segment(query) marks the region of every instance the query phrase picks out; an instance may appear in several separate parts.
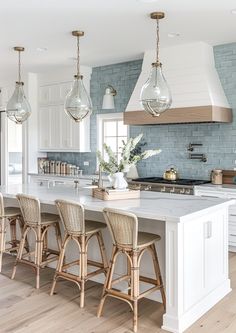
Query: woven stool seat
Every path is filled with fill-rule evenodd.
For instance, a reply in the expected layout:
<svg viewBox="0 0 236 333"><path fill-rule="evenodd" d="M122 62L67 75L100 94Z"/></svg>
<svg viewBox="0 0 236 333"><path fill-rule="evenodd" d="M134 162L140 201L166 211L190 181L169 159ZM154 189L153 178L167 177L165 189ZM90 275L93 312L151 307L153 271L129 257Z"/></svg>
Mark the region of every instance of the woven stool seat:
<svg viewBox="0 0 236 333"><path fill-rule="evenodd" d="M21 213L20 208L14 207L5 207L4 210L4 215L0 217L3 218L11 218L21 216Z"/></svg>
<svg viewBox="0 0 236 333"><path fill-rule="evenodd" d="M63 200L56 200L55 202L62 222L65 229L65 235L62 247L51 290L50 295L53 295L56 284L58 278L66 279L75 283L80 287L80 308L84 307L85 289L85 282L94 276L102 273L106 275L107 269L108 268L104 244L101 230L106 228L106 224L89 220L85 220L84 215L84 207L80 204L81 203ZM98 238L97 239L101 256L101 262L90 260L87 259L89 241L94 237ZM70 241L73 241L78 247L79 259L69 262L65 262L65 251ZM74 266L79 266L79 272L77 275L67 270ZM97 269L87 273L88 266L96 267Z"/></svg>
<svg viewBox="0 0 236 333"><path fill-rule="evenodd" d="M138 232L137 247L139 248L146 247L160 240L162 238L159 235L145 232Z"/></svg>
<svg viewBox="0 0 236 333"><path fill-rule="evenodd" d="M41 213L41 222L42 226L44 224L48 224L58 222L60 219L59 215L55 214L47 213Z"/></svg>
<svg viewBox="0 0 236 333"><path fill-rule="evenodd" d="M137 332L138 312L138 300L155 291L160 291L162 298L164 309L166 302L164 288L155 245L155 242L161 239L160 235L138 231L138 220L136 215L115 209L105 208L103 211L105 220L107 224L111 234L113 242L113 251L101 299L97 315L101 316L105 300L107 296L117 298L128 303L133 311L133 328L134 332ZM155 278L140 275L140 262L145 251L148 251L151 255L153 263L155 275ZM117 259L120 254L126 255L127 259L127 272L114 280L113 277L115 266ZM125 292L113 287L113 286L122 281L128 283L128 288ZM140 294L139 286L140 282L141 282L153 285Z"/></svg>
<svg viewBox="0 0 236 333"><path fill-rule="evenodd" d="M106 224L94 221L89 220L85 220L85 232L86 236L88 234L99 232L98 231L103 229L107 227Z"/></svg>
<svg viewBox="0 0 236 333"><path fill-rule="evenodd" d="M59 215L48 213L41 213L40 201L36 198L28 195L19 194L15 197L17 197L24 221L25 224L23 234L20 243L19 251L17 255L16 261L13 269L12 276L13 280L16 272L17 264L22 263L32 267L36 270L36 288L39 289L40 285L40 269L43 268L52 262L58 260L59 254L61 247L61 235L59 223L60 219ZM23 248L24 250L27 235L31 230L34 234L35 238L35 250L23 256ZM55 232L58 250L50 249L48 246L48 229L53 228ZM28 256L28 259L24 258ZM33 260L30 258L33 257Z"/></svg>

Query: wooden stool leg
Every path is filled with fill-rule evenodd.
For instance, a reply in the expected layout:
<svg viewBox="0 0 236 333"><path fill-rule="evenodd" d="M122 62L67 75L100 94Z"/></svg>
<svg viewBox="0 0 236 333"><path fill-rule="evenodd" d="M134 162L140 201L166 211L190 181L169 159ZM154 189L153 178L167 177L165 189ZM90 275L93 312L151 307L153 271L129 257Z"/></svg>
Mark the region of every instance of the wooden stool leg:
<svg viewBox="0 0 236 333"><path fill-rule="evenodd" d="M17 246L16 231L16 219L10 219L10 243L13 249L14 248Z"/></svg>
<svg viewBox="0 0 236 333"><path fill-rule="evenodd" d="M118 251L118 250L114 244L113 247L110 263L107 274L103 289L102 295L98 309L97 313L97 317L100 317L102 314L102 312L104 304L106 297L106 289L109 289L111 286L112 278L114 270L115 264L115 256Z"/></svg>
<svg viewBox="0 0 236 333"><path fill-rule="evenodd" d="M87 274L87 261L86 242L86 238L83 234L81 237L80 246L81 244L80 261L80 276L81 280L80 285L81 289L80 294L80 308L82 308L84 307L85 289L85 278Z"/></svg>
<svg viewBox="0 0 236 333"><path fill-rule="evenodd" d="M0 221L0 273L2 269L2 259L5 248L5 236L6 232L5 227L6 229L5 224L5 220L3 217Z"/></svg>
<svg viewBox="0 0 236 333"><path fill-rule="evenodd" d="M30 229L29 227L25 226L24 229L23 234L21 239L19 248L17 256L13 269L11 279L14 279L15 277L16 270L18 261L22 258L23 253L25 244L25 239L26 241L27 234Z"/></svg>
<svg viewBox="0 0 236 333"><path fill-rule="evenodd" d="M41 226L38 226L37 228L36 245L36 289L39 289L40 287L40 266L42 262L43 247L43 243L42 234Z"/></svg>
<svg viewBox="0 0 236 333"><path fill-rule="evenodd" d="M22 216L18 216L17 222L18 222L20 229L21 233L21 237L22 237L24 230L24 222ZM28 239L26 235L25 242L25 247L24 245L25 250L29 253L30 252L29 247ZM30 254L29 256L29 261L30 259Z"/></svg>
<svg viewBox="0 0 236 333"><path fill-rule="evenodd" d="M131 276L132 294L131 292L133 303L133 331L136 332L137 332L138 324L138 306L139 286L139 274L138 255L139 254L137 251L133 251L132 256Z"/></svg>
<svg viewBox="0 0 236 333"><path fill-rule="evenodd" d="M100 251L103 265L103 266L107 271L108 265L108 263L106 253L105 247L101 231L99 231L96 235L98 240L99 246Z"/></svg>
<svg viewBox="0 0 236 333"><path fill-rule="evenodd" d="M59 223L55 223L54 227L55 227L56 238L58 247L58 250L61 251L62 245L62 243L61 232Z"/></svg>
<svg viewBox="0 0 236 333"><path fill-rule="evenodd" d="M64 239L60 253L56 270L54 276L53 283L51 288L50 295L51 296L53 295L57 280L58 276L58 273L62 272L64 260L66 247L68 243L69 239L70 241L70 236L66 234Z"/></svg>
<svg viewBox="0 0 236 333"><path fill-rule="evenodd" d="M166 299L165 292L163 284L163 282L160 269L158 258L156 250L155 244L153 244L150 246L153 262L154 268L158 285L162 286L160 288L164 309L166 309Z"/></svg>
<svg viewBox="0 0 236 333"><path fill-rule="evenodd" d="M128 288L128 294L131 295L131 265L129 257L127 255L127 275L129 276L128 285L129 290Z"/></svg>
<svg viewBox="0 0 236 333"><path fill-rule="evenodd" d="M47 260L47 256L48 242L48 231L46 231L44 230L47 228L43 228L42 233L43 235L44 233L44 236L42 240L42 261L46 261ZM45 234L44 232L45 231Z"/></svg>

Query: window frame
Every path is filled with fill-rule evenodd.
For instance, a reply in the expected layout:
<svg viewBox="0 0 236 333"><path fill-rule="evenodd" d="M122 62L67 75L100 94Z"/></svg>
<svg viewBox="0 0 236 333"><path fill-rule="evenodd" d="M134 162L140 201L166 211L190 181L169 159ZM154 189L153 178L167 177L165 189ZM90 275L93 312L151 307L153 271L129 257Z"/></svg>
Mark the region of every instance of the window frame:
<svg viewBox="0 0 236 333"><path fill-rule="evenodd" d="M121 113L109 113L101 114L97 115L97 150L103 151L104 133L104 121L123 121L123 112L119 112ZM129 139L129 127L127 124L127 139ZM98 168L98 159L97 161L97 170Z"/></svg>

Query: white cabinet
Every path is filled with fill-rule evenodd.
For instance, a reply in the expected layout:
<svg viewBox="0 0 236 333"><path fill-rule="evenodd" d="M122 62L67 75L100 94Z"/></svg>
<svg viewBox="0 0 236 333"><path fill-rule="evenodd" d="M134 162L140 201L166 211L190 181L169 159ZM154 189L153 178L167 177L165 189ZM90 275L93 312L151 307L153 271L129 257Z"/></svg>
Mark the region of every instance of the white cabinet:
<svg viewBox="0 0 236 333"><path fill-rule="evenodd" d="M39 123L38 121L39 127L39 150L47 150L51 145L51 136L50 132L51 120L51 111L50 107L40 107L39 110Z"/></svg>
<svg viewBox="0 0 236 333"><path fill-rule="evenodd" d="M64 100L71 87L72 82L61 82L63 83L41 86L39 89L39 142L39 151L49 152L51 151L70 152L86 152L90 151L90 121L89 117L85 119L80 123L76 123L64 112Z"/></svg>
<svg viewBox="0 0 236 333"><path fill-rule="evenodd" d="M93 181L89 178L79 178L75 176L65 176L61 175L45 174L40 175L38 174L30 174L30 183L32 184L36 184L42 186L48 186L48 187L60 185L69 185L67 186L75 187L75 182L73 181L79 181L79 187L83 187L90 186L92 182Z"/></svg>
<svg viewBox="0 0 236 333"><path fill-rule="evenodd" d="M225 199L236 199L236 189L231 191L226 191L222 188L219 190L218 188L210 187L204 189L204 187L195 187L195 195L201 196L204 197L215 197ZM229 211L229 227L228 231L229 233L228 238L229 242L230 250L236 252L236 205L231 205Z"/></svg>
<svg viewBox="0 0 236 333"><path fill-rule="evenodd" d="M52 84L54 85L49 85L41 86L39 89L39 102L40 106L45 105L54 105L59 103L60 101L60 84Z"/></svg>
<svg viewBox="0 0 236 333"><path fill-rule="evenodd" d="M202 298L204 294L209 293L217 287L225 278L227 264L227 260L224 249L227 230L227 225L225 224L224 213L220 211L208 215L206 219L206 217L199 218L197 222L193 220L185 224L184 229L185 236L183 242L184 249L189 249L183 251L184 269L184 285L185 289L184 296L184 307L186 311L191 308L194 304Z"/></svg>

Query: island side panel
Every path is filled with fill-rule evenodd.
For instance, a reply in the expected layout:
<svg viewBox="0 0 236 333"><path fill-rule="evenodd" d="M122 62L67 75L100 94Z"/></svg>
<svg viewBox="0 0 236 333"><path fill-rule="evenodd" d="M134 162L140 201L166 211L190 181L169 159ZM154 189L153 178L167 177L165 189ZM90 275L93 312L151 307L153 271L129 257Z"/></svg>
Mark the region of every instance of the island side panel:
<svg viewBox="0 0 236 333"><path fill-rule="evenodd" d="M166 313L163 318L163 328L171 332L180 333L186 329L213 306L228 293L231 291L228 276L228 208L216 208L215 212L207 214L197 219L190 219L184 222L176 223L169 221L166 222L166 281L167 303Z"/></svg>

